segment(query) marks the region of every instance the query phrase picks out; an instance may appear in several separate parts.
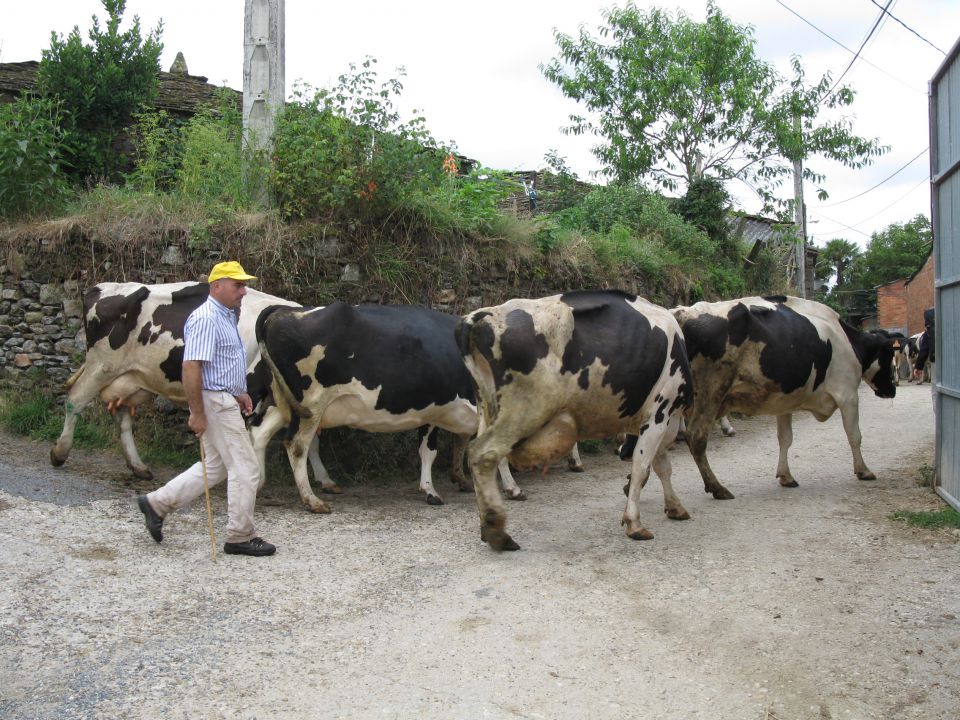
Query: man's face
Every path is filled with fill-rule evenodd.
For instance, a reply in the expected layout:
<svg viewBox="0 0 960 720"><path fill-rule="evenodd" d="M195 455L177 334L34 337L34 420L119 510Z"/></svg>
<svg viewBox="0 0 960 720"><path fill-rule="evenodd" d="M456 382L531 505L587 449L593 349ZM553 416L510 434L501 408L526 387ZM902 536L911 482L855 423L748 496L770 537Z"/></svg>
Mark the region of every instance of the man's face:
<svg viewBox="0 0 960 720"><path fill-rule="evenodd" d="M246 293L246 282L228 278L224 278L213 282L210 286L210 295L216 300L225 306L231 309L239 308L243 297Z"/></svg>

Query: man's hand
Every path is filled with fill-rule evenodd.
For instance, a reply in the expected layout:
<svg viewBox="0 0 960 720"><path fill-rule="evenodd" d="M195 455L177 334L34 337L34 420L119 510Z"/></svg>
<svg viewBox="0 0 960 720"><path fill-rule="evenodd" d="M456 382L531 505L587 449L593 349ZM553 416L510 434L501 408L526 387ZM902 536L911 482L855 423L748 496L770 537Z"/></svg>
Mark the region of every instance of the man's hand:
<svg viewBox="0 0 960 720"><path fill-rule="evenodd" d="M235 397L243 415L250 415L253 411L253 406L251 397L246 393L244 393Z"/></svg>
<svg viewBox="0 0 960 720"><path fill-rule="evenodd" d="M207 428L207 419L205 413L198 413L190 412L188 420L188 427L194 432L197 437L199 437L204 433Z"/></svg>

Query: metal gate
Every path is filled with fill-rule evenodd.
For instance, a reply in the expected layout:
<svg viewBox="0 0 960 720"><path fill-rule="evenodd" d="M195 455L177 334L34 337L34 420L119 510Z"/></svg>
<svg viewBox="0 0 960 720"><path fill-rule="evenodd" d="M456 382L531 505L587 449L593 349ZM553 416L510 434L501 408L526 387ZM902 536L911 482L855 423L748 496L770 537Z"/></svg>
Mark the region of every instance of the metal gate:
<svg viewBox="0 0 960 720"><path fill-rule="evenodd" d="M958 41L931 80L929 90L930 112L931 212L934 235L936 334L936 476L937 492L954 507L960 510L960 41Z"/></svg>

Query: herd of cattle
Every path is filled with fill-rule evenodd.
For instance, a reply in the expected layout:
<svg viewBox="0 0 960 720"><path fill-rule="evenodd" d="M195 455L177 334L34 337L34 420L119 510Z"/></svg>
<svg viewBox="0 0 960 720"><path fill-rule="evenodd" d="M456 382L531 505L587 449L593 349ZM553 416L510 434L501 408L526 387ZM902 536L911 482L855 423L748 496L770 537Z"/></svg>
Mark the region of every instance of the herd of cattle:
<svg viewBox="0 0 960 720"><path fill-rule="evenodd" d="M340 492L319 460L317 437L321 429L345 426L380 433L420 428L421 488L432 505L444 502L431 481L438 428L454 433L453 479L462 491L470 488L462 468L466 453L480 513L481 537L498 551L518 548L507 532L503 498L524 499L509 469L542 468L566 456L572 468L580 467L576 441L624 435L619 455L632 463L622 523L633 540L654 537L639 519L639 494L653 469L663 485L666 517L679 520L690 517L672 488L669 449L685 419L687 441L708 493L721 500L734 497L718 480L706 459L707 439L714 421L730 412L776 416L780 450L776 473L781 486L797 486L786 459L792 440L791 413L805 409L823 422L839 408L858 479L875 478L862 459L857 389L862 378L880 398L895 396L894 352L906 338L888 333L857 331L822 304L791 297L752 297L667 309L620 291L575 291L539 299L516 299L458 317L421 307L335 304L311 308L249 289L239 310L239 332L247 351L248 388L257 410L249 425L253 443L263 465L268 442L281 429L301 500L314 513L331 510L310 488L308 461L323 492ZM84 365L69 379L64 428L50 455L57 467L67 460L79 412L99 397L118 417L123 451L127 464L138 477L151 477L134 444L131 422L138 406L157 395L184 404L181 370L184 321L209 294L206 283L163 284L103 283L88 290L83 300L87 347Z"/></svg>

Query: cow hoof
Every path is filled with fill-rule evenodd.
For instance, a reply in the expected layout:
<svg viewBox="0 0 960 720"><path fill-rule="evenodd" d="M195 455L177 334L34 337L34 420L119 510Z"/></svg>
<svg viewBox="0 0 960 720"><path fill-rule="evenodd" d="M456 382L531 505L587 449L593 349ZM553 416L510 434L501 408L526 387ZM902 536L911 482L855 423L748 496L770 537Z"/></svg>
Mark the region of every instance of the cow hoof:
<svg viewBox="0 0 960 720"><path fill-rule="evenodd" d="M628 532L627 535L630 539L635 540L650 540L654 538L654 534L650 531L645 528L641 528L632 532Z"/></svg>
<svg viewBox="0 0 960 720"><path fill-rule="evenodd" d="M146 467L142 467L140 468L131 468L132 473L136 478L144 480L152 480L153 478L152 472Z"/></svg>
<svg viewBox="0 0 960 720"><path fill-rule="evenodd" d="M342 487L334 483L329 484L321 486L321 492L325 494L330 494L339 495L344 493Z"/></svg>
<svg viewBox="0 0 960 720"><path fill-rule="evenodd" d="M515 551L521 548L505 531L490 527L481 528L481 539L489 544L492 549L497 552L506 551Z"/></svg>
<svg viewBox="0 0 960 720"><path fill-rule="evenodd" d="M317 499L313 502L305 503L309 511L316 514L327 514L331 513L331 507L324 502Z"/></svg>
<svg viewBox="0 0 960 720"><path fill-rule="evenodd" d="M66 458L62 458L57 455L54 450L51 450L50 455L50 462L53 467L58 467L62 466L65 462Z"/></svg>
<svg viewBox="0 0 960 720"><path fill-rule="evenodd" d="M782 476L778 476L779 484L783 487L793 488L800 487L798 483L795 479Z"/></svg>
<svg viewBox="0 0 960 720"><path fill-rule="evenodd" d="M722 431L722 434L726 437L732 437L736 436L737 433L735 429L732 429L728 431Z"/></svg>
<svg viewBox="0 0 960 720"><path fill-rule="evenodd" d="M585 472L584 466L580 463L576 463L571 461L567 463L569 471L574 472Z"/></svg>
<svg viewBox="0 0 960 720"><path fill-rule="evenodd" d="M863 481L867 481L876 480L876 475L870 471L865 472L857 473L857 478Z"/></svg>
<svg viewBox="0 0 960 720"><path fill-rule="evenodd" d="M673 508L665 508L664 511L667 518L678 521L689 520L690 516L686 510L682 508L677 509Z"/></svg>
<svg viewBox="0 0 960 720"><path fill-rule="evenodd" d="M735 497L731 492L721 485L719 488L712 490L706 488L706 492L711 493L715 499L721 500L725 500L734 499Z"/></svg>
<svg viewBox="0 0 960 720"><path fill-rule="evenodd" d="M426 494L426 501L428 505L438 506L444 504L442 498L437 495L433 494Z"/></svg>
<svg viewBox="0 0 960 720"><path fill-rule="evenodd" d="M524 491L519 490L514 493L507 493L507 499L511 500L520 501L526 501L527 497Z"/></svg>

